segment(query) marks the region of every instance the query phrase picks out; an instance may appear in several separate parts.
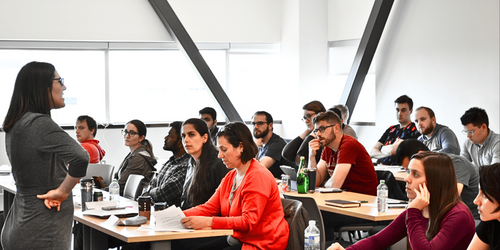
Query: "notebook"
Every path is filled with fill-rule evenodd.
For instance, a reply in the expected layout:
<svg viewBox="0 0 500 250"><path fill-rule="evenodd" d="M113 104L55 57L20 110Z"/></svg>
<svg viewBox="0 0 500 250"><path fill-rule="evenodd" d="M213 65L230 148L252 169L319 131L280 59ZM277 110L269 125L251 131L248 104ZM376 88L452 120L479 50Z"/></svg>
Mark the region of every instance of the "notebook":
<svg viewBox="0 0 500 250"><path fill-rule="evenodd" d="M361 205L361 203L357 201L352 201L342 200L336 199L338 200L325 200L325 204L328 205L340 207L344 208L355 207L360 207Z"/></svg>

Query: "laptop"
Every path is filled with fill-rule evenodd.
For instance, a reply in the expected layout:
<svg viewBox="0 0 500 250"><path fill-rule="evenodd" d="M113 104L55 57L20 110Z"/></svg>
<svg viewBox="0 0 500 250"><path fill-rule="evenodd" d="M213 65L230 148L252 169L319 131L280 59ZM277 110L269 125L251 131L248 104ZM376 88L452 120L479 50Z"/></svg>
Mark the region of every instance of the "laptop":
<svg viewBox="0 0 500 250"><path fill-rule="evenodd" d="M295 169L295 168L288 166L283 165L279 167L281 168L281 169L285 174L290 176L291 184L291 189L292 191L296 191L297 189L297 173Z"/></svg>

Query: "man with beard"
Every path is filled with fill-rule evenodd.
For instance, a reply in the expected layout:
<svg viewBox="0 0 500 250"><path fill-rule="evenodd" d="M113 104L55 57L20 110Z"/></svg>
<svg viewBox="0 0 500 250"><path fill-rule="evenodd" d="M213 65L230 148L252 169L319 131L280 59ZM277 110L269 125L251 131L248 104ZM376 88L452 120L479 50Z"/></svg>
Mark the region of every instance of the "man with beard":
<svg viewBox="0 0 500 250"><path fill-rule="evenodd" d="M171 124L171 128L167 136L166 135L163 149L172 152L173 156L164 164L157 176L151 180L149 188L145 194L150 195L155 202L167 202L167 206L175 205L179 207L181 203L181 196L183 191L183 187L189 162L191 158L191 155L187 154L182 144L182 139L180 134L181 130L182 122L176 121Z"/></svg>
<svg viewBox="0 0 500 250"><path fill-rule="evenodd" d="M377 159L377 164L390 165L395 164L393 156L395 153L399 144L404 139L417 139L420 135L415 125L415 123L411 122L411 116L413 105L412 99L406 95L402 95L395 100L396 111L398 122L400 124L394 125L389 127L372 149L370 153L370 157Z"/></svg>
<svg viewBox="0 0 500 250"><path fill-rule="evenodd" d="M373 164L369 155L362 144L352 137L343 134L341 127L341 121L337 114L331 111L327 111L316 116L313 120L315 127L316 138L309 143L309 168L317 168L316 175L316 186L321 186L326 180L325 187L340 188L347 191L361 193L371 195L376 195L377 191L378 179ZM369 221L353 217L322 211L322 215L324 220L326 240L329 241L334 239L334 229L344 225L359 223L369 223ZM315 155L320 146L324 146L321 156L321 159L317 164Z"/></svg>
<svg viewBox="0 0 500 250"><path fill-rule="evenodd" d="M460 148L458 140L456 136L452 130L445 126L436 123L435 113L429 108L423 106L416 109L416 113L415 115L416 119L415 121L418 125L419 130L422 135L417 139L424 143L431 151L445 153L451 153L456 155L460 155Z"/></svg>
<svg viewBox="0 0 500 250"><path fill-rule="evenodd" d="M220 129L216 126L217 124L217 115L216 110L210 107L205 107L199 111L200 119L204 120L206 122L210 132L210 136L214 146L217 146L217 133Z"/></svg>
<svg viewBox="0 0 500 250"><path fill-rule="evenodd" d="M317 137L310 142L309 167L317 169L316 176L316 186L320 186L324 183L325 187L341 188L348 191L372 195L376 195L376 188L378 184L377 178L373 164L370 157L362 144L350 136L344 135L340 126L341 122L340 118L333 112L329 111L318 115L312 120L315 125L314 133ZM321 155L321 160L317 163L315 157L316 151L321 146L325 146Z"/></svg>
<svg viewBox="0 0 500 250"><path fill-rule="evenodd" d="M263 111L257 111L253 116L253 135L256 140L256 143L259 147L259 151L257 156L257 160L263 165L269 169L275 178L281 178L282 173L284 172L280 169L280 165L294 166L295 164L288 161L282 157L281 153L283 149L286 144L285 140L278 135L273 132L273 119L271 115L267 112Z"/></svg>

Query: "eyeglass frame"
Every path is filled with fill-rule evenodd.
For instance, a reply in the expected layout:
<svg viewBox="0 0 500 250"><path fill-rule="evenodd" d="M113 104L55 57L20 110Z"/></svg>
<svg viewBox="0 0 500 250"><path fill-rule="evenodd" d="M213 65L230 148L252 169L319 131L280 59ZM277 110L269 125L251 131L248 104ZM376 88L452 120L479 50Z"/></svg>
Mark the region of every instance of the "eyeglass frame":
<svg viewBox="0 0 500 250"><path fill-rule="evenodd" d="M60 77L61 78L55 78L51 80L56 81L58 81L61 86L65 86L64 82L64 78Z"/></svg>
<svg viewBox="0 0 500 250"><path fill-rule="evenodd" d="M318 132L318 131L322 133L323 133L327 130L325 129L336 126L336 124L327 126L324 127L322 126L318 128L313 130L313 133L317 134Z"/></svg>
<svg viewBox="0 0 500 250"><path fill-rule="evenodd" d="M315 116L319 113L315 113L313 114L307 114L300 119L304 122L309 121L311 121L313 117L311 116Z"/></svg>
<svg viewBox="0 0 500 250"><path fill-rule="evenodd" d="M126 129L122 129L121 132L123 136L127 136L128 133L130 137L132 137L139 134L138 132L132 131L134 130L129 131Z"/></svg>
<svg viewBox="0 0 500 250"><path fill-rule="evenodd" d="M269 122L265 121L267 122L262 121L254 122L252 120L251 124L254 128L256 125L261 126L264 124L266 124Z"/></svg>
<svg viewBox="0 0 500 250"><path fill-rule="evenodd" d="M479 128L480 127L475 127L477 128L472 131L469 131L464 129L463 131L462 129L462 133L463 133L467 136L469 136L470 134L471 137L474 136L475 130L476 132Z"/></svg>

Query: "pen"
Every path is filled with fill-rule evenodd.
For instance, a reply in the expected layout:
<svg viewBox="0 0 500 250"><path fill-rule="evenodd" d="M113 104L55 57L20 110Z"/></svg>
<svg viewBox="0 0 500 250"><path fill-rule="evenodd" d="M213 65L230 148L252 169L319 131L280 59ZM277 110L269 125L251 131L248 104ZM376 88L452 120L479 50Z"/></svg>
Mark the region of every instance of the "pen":
<svg viewBox="0 0 500 250"><path fill-rule="evenodd" d="M368 203L368 201L364 200L358 200L360 201L356 201L354 202L364 203Z"/></svg>

